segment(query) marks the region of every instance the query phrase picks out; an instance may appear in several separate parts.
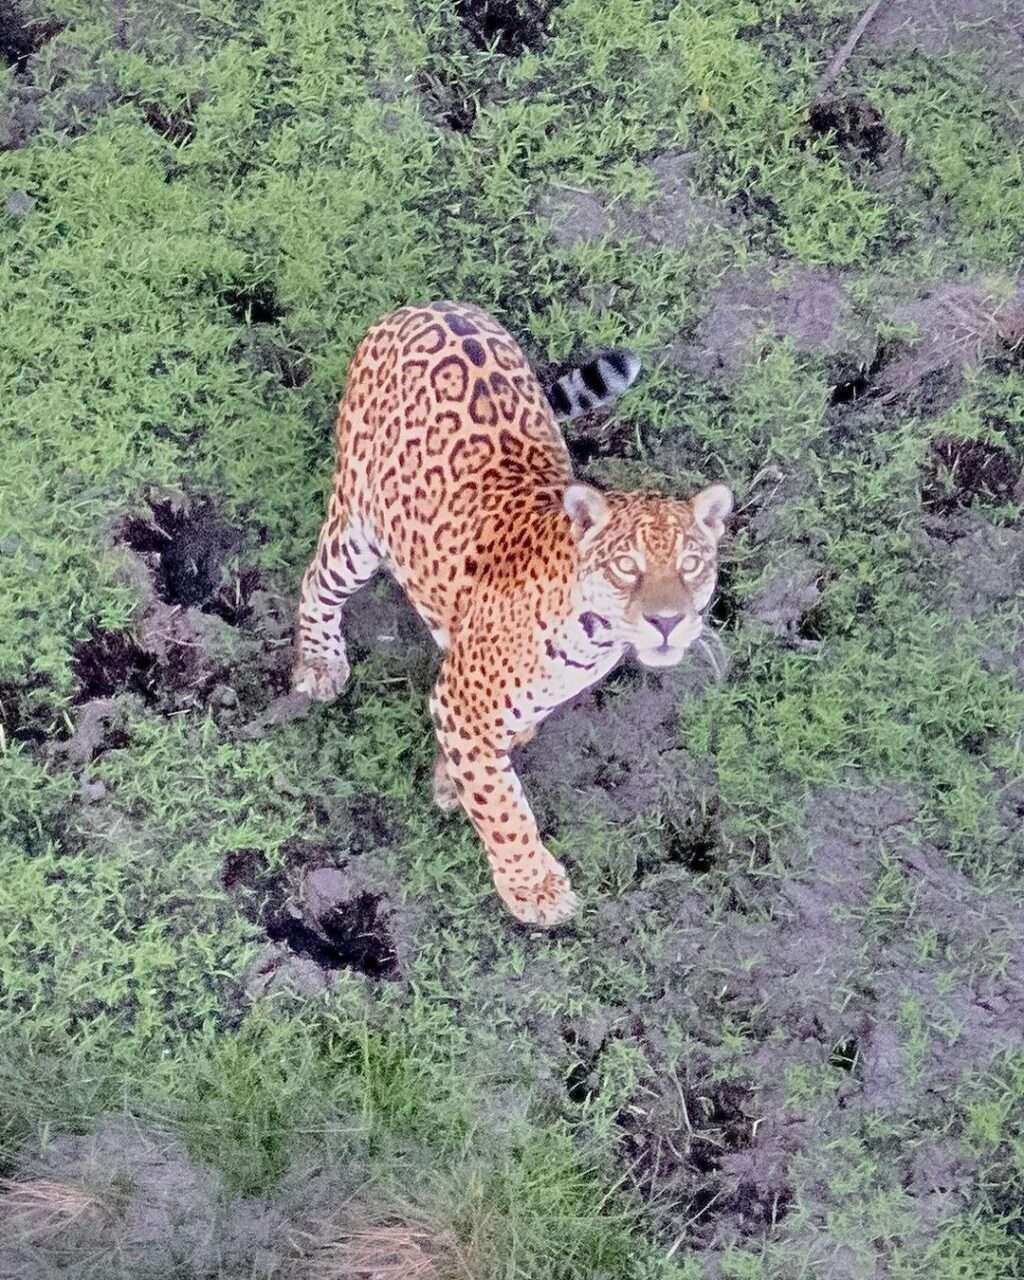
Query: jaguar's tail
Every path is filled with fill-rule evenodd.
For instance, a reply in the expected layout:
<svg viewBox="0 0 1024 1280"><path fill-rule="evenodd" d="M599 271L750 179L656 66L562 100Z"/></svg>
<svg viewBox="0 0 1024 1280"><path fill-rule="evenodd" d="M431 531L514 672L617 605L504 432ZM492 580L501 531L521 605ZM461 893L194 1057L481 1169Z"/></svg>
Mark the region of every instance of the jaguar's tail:
<svg viewBox="0 0 1024 1280"><path fill-rule="evenodd" d="M614 401L634 382L642 368L640 359L631 351L615 349L600 352L587 361L569 370L544 389L556 418L566 420L580 416Z"/></svg>

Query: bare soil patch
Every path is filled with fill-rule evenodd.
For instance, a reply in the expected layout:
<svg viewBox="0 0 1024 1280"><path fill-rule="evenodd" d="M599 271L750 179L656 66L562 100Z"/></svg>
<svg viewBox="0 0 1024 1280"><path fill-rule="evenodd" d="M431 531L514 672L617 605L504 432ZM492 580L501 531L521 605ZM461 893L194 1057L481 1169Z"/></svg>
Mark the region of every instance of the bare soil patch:
<svg viewBox="0 0 1024 1280"><path fill-rule="evenodd" d="M826 1130L837 1153L846 1142L863 1145L865 1116L895 1126L929 1115L929 1099L949 1099L956 1082L985 1069L997 1053L1018 1043L1024 1013L1024 955L1019 904L978 889L917 827L917 800L907 788L871 786L852 775L847 786L821 790L809 800L805 838L790 851L786 877L773 880L771 912L743 908L740 893L759 899L756 884L739 885L734 906L708 919L707 900L691 880L653 895L644 884L602 909L598 943L655 975L651 998L608 1013L605 1024L592 1033L582 1022L567 1038L574 1065L565 1087L582 1102L596 1090L600 1056L618 1036L641 1045L651 1074L618 1118L623 1169L647 1202L664 1240L707 1249L708 1266L726 1246L788 1231L787 1213L799 1186L801 1239L813 1236L842 1205L834 1168L819 1141ZM926 1144L878 1150L892 1187L908 1189L927 1231L958 1210L957 1189L969 1186L978 1155L950 1135ZM701 1054L722 1051L716 1032L680 1055L668 1030L724 1024L745 1041L741 1076ZM660 955L634 937L637 920L662 922ZM934 931L944 963L923 959L916 940L922 930ZM1007 956L1001 971L976 964L979 954ZM919 1036L914 1028L941 1026L950 1033Z"/></svg>
<svg viewBox="0 0 1024 1280"><path fill-rule="evenodd" d="M653 158L647 167L655 188L654 200L643 204L627 200L614 201L598 193L562 186L552 186L537 196L536 207L538 214L548 222L554 242L565 249L607 238L617 241L630 240L682 250L695 245L711 230L730 226L736 220L725 206L699 193L695 177L697 156L693 153L672 151Z"/></svg>
<svg viewBox="0 0 1024 1280"><path fill-rule="evenodd" d="M69 39L59 38L64 28L60 23L40 28L49 31L48 37L37 44L31 41L15 63L18 73L6 97L0 97L0 151L22 147L42 128L52 128L71 138L82 134L93 120L110 109L117 97L116 85L104 77L95 75L94 59Z"/></svg>
<svg viewBox="0 0 1024 1280"><path fill-rule="evenodd" d="M825 574L825 566L810 557L799 547L783 548L771 564L757 589L742 605L742 615L745 622L762 628L798 647L815 642L821 636L809 634L812 616L821 596L820 585Z"/></svg>
<svg viewBox="0 0 1024 1280"><path fill-rule="evenodd" d="M985 358L1001 353L1024 340L1024 293L1016 286L995 288L982 282L940 282L915 298L893 302L887 309L887 320L916 334L906 342L905 350L894 354L880 374L876 384L887 400L918 393L923 384L932 383L933 394L928 398L932 413L955 398L965 374L978 367ZM938 404L934 390L935 379L941 379L942 395Z"/></svg>
<svg viewBox="0 0 1024 1280"><path fill-rule="evenodd" d="M833 273L819 269L795 267L773 273L761 266L752 270L734 270L711 292L692 338L673 342L665 356L670 364L711 380L730 382L750 363L762 338L791 339L796 350L823 357L828 363L834 384L842 384L860 377L878 354L877 324L858 312L843 281Z"/></svg>
<svg viewBox="0 0 1024 1280"><path fill-rule="evenodd" d="M927 4L913 0L891 0L882 6L862 38L855 58L899 49L937 56L953 52L977 56L1004 89L1019 97L1024 90L1024 17L1014 0L930 0Z"/></svg>
<svg viewBox="0 0 1024 1280"><path fill-rule="evenodd" d="M659 810L669 825L664 854L667 861L686 862L687 849L705 845L706 833L694 834L694 813L705 813L713 779L678 745L683 683L668 678L649 677L624 665L597 689L589 691L552 715L532 742L523 749L523 773L534 809L546 827L556 831L570 813L586 813L614 826ZM685 677L695 682L711 682L714 673L696 657Z"/></svg>
<svg viewBox="0 0 1024 1280"><path fill-rule="evenodd" d="M920 540L929 562L925 584L955 617L985 619L1000 607L1019 603L1024 575L1024 530L993 525L972 512L952 515L928 524Z"/></svg>
<svg viewBox="0 0 1024 1280"><path fill-rule="evenodd" d="M170 1275L249 1274L251 1270L275 1258L281 1265L293 1254L287 1243L288 1218L281 1207L256 1198L230 1197L217 1175L193 1161L179 1138L120 1116L100 1117L91 1134L53 1134L45 1147L22 1158L5 1197L0 1195L0 1215L7 1219L0 1247L1 1280L48 1280L56 1274L82 1280L101 1275L136 1280L161 1280ZM33 1197L35 1212L13 1216L4 1209ZM82 1206L82 1212L69 1214L69 1206Z"/></svg>

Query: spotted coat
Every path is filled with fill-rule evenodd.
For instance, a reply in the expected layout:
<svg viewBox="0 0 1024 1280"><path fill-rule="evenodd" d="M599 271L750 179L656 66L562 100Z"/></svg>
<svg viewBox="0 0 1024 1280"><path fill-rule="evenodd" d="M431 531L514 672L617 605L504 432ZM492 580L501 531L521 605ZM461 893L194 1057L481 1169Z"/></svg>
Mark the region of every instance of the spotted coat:
<svg viewBox="0 0 1024 1280"><path fill-rule="evenodd" d="M529 923L552 925L569 917L577 905L564 868L544 847L509 754L553 709L604 676L629 649L647 666L673 666L697 636L715 584L717 544L732 502L728 488L714 484L686 502L644 493L601 493L574 480L568 453L544 392L515 341L494 319L473 305L441 302L398 310L370 329L353 359L338 417L336 476L317 550L302 582L293 686L316 700L331 700L350 674L341 625L346 600L382 566L401 584L445 656L429 705L439 744L434 779L435 799L444 809L462 805L483 841L497 891L514 916Z"/></svg>

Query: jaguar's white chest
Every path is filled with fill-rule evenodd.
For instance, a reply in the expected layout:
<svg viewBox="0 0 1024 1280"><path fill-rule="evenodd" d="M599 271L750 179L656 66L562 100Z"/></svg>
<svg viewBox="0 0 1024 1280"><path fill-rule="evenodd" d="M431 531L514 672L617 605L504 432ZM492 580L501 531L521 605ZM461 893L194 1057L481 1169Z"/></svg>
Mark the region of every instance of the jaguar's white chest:
<svg viewBox="0 0 1024 1280"><path fill-rule="evenodd" d="M536 726L555 709L603 678L623 656L626 646L613 638L610 625L600 616L585 613L575 615L559 626L549 630L539 639L539 665L537 677L509 709L508 724L517 733Z"/></svg>

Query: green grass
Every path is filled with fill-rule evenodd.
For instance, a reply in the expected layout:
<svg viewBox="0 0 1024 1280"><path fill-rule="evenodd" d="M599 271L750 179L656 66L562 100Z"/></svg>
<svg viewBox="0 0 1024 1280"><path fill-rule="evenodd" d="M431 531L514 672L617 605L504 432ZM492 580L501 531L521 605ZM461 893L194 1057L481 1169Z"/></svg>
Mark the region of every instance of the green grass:
<svg viewBox="0 0 1024 1280"><path fill-rule="evenodd" d="M949 58L938 64L912 57L879 69L872 78L871 95L892 127L904 140L909 158L916 164L916 182L938 212L948 210L956 232L962 237L972 258L999 264L1019 260L1024 241L1024 178L1019 151L1009 140L1020 123L1020 104L1012 103L1007 114L1002 95L994 91L981 69Z"/></svg>
<svg viewBox="0 0 1024 1280"><path fill-rule="evenodd" d="M0 153L0 203L23 191L35 204L0 214L0 432L0 1041L0 1139L5 1171L114 1112L182 1138L191 1160L217 1172L225 1204L288 1204L307 1187L325 1216L349 1201L425 1216L469 1250L486 1277L642 1280L779 1280L841 1273L998 1280L1024 1272L1019 1233L1021 1071L966 1020L1017 965L1022 844L1012 805L1022 770L1019 602L988 588L963 538L1020 532L1020 499L979 494L943 522L921 500L936 440L977 440L1024 461L1024 380L1012 342L937 395L831 404L835 361L765 332L737 375L699 376L663 359L670 344L692 342L723 278L755 268L783 288L793 268L837 269L870 342L892 359L916 340L885 308L937 282L1012 270L1023 240L1018 112L962 61L882 52L851 62L843 86L871 100L901 154L882 183L863 154L809 126L809 94L862 5L564 0L528 48L481 47L445 0L395 4L294 0L128 9L120 34L101 0L54 0L39 9L67 23L21 75L0 71L0 108L35 126L27 145ZM727 553L725 678L679 684L678 725L651 731L652 755L683 746L694 773L618 821L574 799L569 758L551 843L571 865L586 904L579 922L551 937L515 929L500 910L469 826L432 810L426 697L432 660L397 643L358 662L342 703L250 739L237 730L272 700L271 659L285 638L210 618L208 661L242 706L233 718L199 677L173 701L174 665L157 664L153 697L120 695L120 721L95 761L69 761L83 650L97 634L135 633L148 606L119 545L126 521L162 501L205 498L239 535L226 586L256 571L286 626L329 482L331 421L348 360L366 325L395 304L430 296L465 297L494 309L538 361L623 343L645 355L646 375L617 412L616 444L585 471L599 482L688 490L724 477L736 488L741 514ZM381 982L346 969L314 995L253 979L265 956L260 894L301 896L305 867L343 862L388 898L401 975ZM691 152L696 196L722 220L682 248L621 233L563 248L536 209L548 189L586 190L620 211L655 198L651 159ZM836 787L911 796L910 832L963 910L943 917L895 834L881 833L841 902L830 901L808 832ZM797 645L751 623L744 610L784 572L791 554L815 564L820 594ZM784 1214L774 1226L739 1198L729 1159L771 1150L780 1133ZM922 1226L914 1152L932 1142L953 1144L959 1197ZM807 894L821 912L822 986L786 947ZM856 1104L876 1027L890 1036L891 1095ZM610 731L583 749L609 763L605 793L630 780ZM255 888L225 887L225 865L242 856L259 872ZM526 784L550 805L554 781L538 769ZM314 1165L338 1181L317 1201Z"/></svg>

